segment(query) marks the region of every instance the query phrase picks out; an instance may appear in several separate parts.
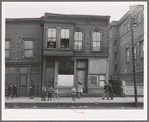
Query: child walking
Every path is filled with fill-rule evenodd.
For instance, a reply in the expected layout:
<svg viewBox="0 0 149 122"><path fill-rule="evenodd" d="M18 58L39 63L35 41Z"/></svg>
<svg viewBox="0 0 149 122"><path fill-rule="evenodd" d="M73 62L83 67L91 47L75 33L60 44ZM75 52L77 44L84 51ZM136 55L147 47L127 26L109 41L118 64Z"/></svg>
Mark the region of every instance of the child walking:
<svg viewBox="0 0 149 122"><path fill-rule="evenodd" d="M74 85L71 90L72 96L72 101L75 101L76 95L76 89Z"/></svg>

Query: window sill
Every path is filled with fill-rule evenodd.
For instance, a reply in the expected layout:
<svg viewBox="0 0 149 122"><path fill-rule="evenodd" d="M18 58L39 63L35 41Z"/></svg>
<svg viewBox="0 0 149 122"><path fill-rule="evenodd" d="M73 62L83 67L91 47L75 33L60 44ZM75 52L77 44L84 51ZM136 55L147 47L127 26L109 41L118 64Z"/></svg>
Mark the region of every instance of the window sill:
<svg viewBox="0 0 149 122"><path fill-rule="evenodd" d="M73 50L73 52L85 53L84 52L86 51L82 50Z"/></svg>
<svg viewBox="0 0 149 122"><path fill-rule="evenodd" d="M63 49L51 48L46 48L42 50L49 50L58 51L62 51L60 50L65 51L72 51L72 49Z"/></svg>
<svg viewBox="0 0 149 122"><path fill-rule="evenodd" d="M103 53L103 51L89 51L92 53Z"/></svg>

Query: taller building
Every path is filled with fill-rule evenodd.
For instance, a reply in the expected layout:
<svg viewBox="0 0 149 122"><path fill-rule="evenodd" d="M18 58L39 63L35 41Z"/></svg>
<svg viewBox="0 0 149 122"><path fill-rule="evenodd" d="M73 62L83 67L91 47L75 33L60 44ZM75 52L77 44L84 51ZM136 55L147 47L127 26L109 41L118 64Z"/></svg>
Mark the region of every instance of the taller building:
<svg viewBox="0 0 149 122"><path fill-rule="evenodd" d="M101 96L103 93L103 89L104 83L109 81L109 33L108 29L109 23L109 16L101 16L79 15L69 15L59 14L45 13L45 15L40 18L34 19L6 19L6 42L5 40L6 47L5 52L6 50L6 87L10 82L17 83L18 87L18 94L21 96L27 96L29 92L29 84L31 80L34 82L35 88L35 92L36 96L40 95L41 86L45 86L52 85L53 87L56 85L58 86L60 95L71 95L70 91L74 84L77 88L77 83L81 81L83 88L83 93L87 95L96 95Z"/></svg>
<svg viewBox="0 0 149 122"><path fill-rule="evenodd" d="M133 83L133 75L132 68L133 70L132 63L132 37L134 41L134 44L133 42L135 58L136 74L137 82L142 83L143 83L143 79L144 55L144 6L142 5L137 5L135 6L130 6L130 11L129 11L118 21L112 21L109 28L109 57L110 61L109 66L110 64L109 71L110 79L121 79L126 81L126 83Z"/></svg>

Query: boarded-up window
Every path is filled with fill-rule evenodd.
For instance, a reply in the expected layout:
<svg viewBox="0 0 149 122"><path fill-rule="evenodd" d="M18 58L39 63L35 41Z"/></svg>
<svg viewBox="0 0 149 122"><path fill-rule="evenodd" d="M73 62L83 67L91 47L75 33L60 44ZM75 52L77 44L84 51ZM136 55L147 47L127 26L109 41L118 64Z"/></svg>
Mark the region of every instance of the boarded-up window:
<svg viewBox="0 0 149 122"><path fill-rule="evenodd" d="M74 76L72 75L58 75L58 86L66 86L64 87L68 86L72 87L73 86L73 82Z"/></svg>
<svg viewBox="0 0 149 122"><path fill-rule="evenodd" d="M105 81L106 79L105 80L105 75L90 75L90 82L89 86L104 86Z"/></svg>

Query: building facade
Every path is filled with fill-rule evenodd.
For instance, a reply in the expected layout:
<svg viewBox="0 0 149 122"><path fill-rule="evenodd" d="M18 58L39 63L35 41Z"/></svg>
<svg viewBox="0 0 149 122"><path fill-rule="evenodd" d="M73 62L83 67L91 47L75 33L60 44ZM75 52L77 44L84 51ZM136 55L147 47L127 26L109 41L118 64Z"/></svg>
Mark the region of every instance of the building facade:
<svg viewBox="0 0 149 122"><path fill-rule="evenodd" d="M119 21L112 21L109 28L109 53L110 51L109 57L110 61L109 66L110 64L109 71L110 79L121 79L126 81L126 83L133 83L133 73L132 71L133 67L132 60L132 37L134 42L133 44L134 48L135 64L136 70L136 74L137 82L139 83L143 83L143 79L144 55L144 6L140 5L136 5L138 6L132 6L131 5L130 10L134 12L131 13L129 10Z"/></svg>
<svg viewBox="0 0 149 122"><path fill-rule="evenodd" d="M108 29L109 21L110 16L100 16L78 15L67 15L46 13L41 18L33 19L6 19L6 40L5 42L6 46L5 50L6 64L6 88L10 82L17 83L18 87L18 92L20 96L27 96L29 92L29 88L28 90L30 80L34 81L35 88L35 92L36 96L40 95L41 86L46 86L50 85L54 86L57 85L59 89L59 95L69 95L71 94L70 90L74 84L77 88L77 83L81 81L83 88L83 93L87 95L97 95L99 96L103 94L103 87L105 82L108 82L109 78L109 33Z"/></svg>

